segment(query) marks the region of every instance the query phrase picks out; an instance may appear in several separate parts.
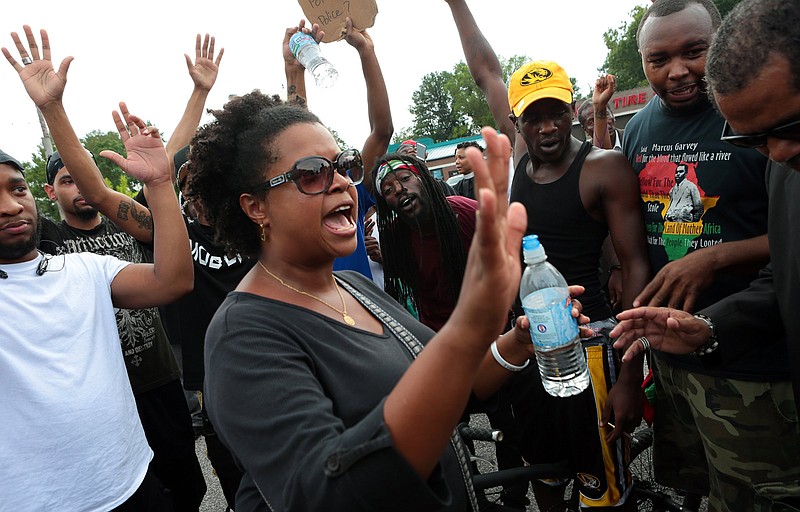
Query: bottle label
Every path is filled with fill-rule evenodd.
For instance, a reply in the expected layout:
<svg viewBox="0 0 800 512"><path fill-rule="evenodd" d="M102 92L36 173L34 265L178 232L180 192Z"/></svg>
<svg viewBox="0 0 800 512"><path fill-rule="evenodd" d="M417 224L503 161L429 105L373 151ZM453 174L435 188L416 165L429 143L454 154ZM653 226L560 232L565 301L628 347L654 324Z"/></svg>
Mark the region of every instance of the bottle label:
<svg viewBox="0 0 800 512"><path fill-rule="evenodd" d="M530 324L530 334L535 347L539 349L551 350L569 344L578 334L577 320L572 317L572 300L567 291L561 288L545 288L531 293L523 299L522 305Z"/></svg>
<svg viewBox="0 0 800 512"><path fill-rule="evenodd" d="M297 32L292 35L289 42L289 46L290 50L296 58L301 48L309 44L317 44L313 37L308 34L301 32Z"/></svg>

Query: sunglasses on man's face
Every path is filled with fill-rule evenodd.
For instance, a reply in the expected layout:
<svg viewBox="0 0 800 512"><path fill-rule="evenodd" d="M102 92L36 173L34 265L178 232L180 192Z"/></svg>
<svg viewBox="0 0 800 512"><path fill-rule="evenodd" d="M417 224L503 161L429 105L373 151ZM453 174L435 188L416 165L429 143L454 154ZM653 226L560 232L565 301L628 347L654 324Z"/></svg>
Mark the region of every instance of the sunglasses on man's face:
<svg viewBox="0 0 800 512"><path fill-rule="evenodd" d="M722 135L720 140L740 147L749 148L758 148L767 146L767 139L771 137L800 142L800 119L786 124L773 128L761 133L755 134L735 134L729 125L725 120Z"/></svg>
<svg viewBox="0 0 800 512"><path fill-rule="evenodd" d="M344 177L348 178L353 185L357 185L363 180L364 174L363 164L360 152L355 149L347 149L337 155L333 162L324 157L318 156L305 157L297 161L288 172L274 177L256 188L256 192L262 192L289 182L294 182L300 192L307 195L314 195L326 193L329 189L333 181L335 171Z"/></svg>

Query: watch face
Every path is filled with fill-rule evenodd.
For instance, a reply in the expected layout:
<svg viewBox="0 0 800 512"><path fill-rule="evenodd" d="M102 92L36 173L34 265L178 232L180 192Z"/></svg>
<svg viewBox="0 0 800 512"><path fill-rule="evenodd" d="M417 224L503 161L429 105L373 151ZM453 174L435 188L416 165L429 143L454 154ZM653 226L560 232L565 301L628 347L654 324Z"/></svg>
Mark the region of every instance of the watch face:
<svg viewBox="0 0 800 512"><path fill-rule="evenodd" d="M696 355L701 356L709 354L715 351L719 345L715 331L714 325L709 317L701 314L695 314L694 317L704 322L709 327L710 333L709 337L706 342L693 352Z"/></svg>

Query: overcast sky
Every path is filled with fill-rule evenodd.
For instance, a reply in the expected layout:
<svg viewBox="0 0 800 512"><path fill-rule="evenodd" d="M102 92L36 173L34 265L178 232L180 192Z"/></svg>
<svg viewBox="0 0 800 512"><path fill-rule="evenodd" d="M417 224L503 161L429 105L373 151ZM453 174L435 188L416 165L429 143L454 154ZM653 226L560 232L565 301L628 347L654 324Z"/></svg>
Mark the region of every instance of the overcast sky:
<svg viewBox="0 0 800 512"><path fill-rule="evenodd" d="M211 33L225 51L218 79L206 107L220 108L230 94L241 94L255 89L286 96L280 44L286 27L295 25L304 14L296 0L229 0L215 3L207 0L164 0L160 2L131 2L40 0L36 2L4 2L0 24L0 43L17 55L9 32L22 33L22 24L49 30L55 69L64 57L73 55L64 102L79 137L93 130L114 130L110 112L125 100L132 112L154 122L168 139L180 118L193 86L182 54L194 55L195 33ZM561 64L586 94L606 56L602 33L627 21L634 6L649 4L644 0L470 0L469 4L485 36L500 56L526 55L534 59L552 59ZM412 94L426 73L451 69L463 56L455 26L445 0L377 0L379 10L374 27L369 30L386 80L396 132L412 123L408 110ZM335 129L347 143L360 148L368 133L365 90L357 52L344 41L322 45L323 52L339 71L339 79L332 89L318 89L307 74L309 106L325 124ZM13 69L2 59L0 70L0 148L23 161L29 161L42 139L36 112Z"/></svg>

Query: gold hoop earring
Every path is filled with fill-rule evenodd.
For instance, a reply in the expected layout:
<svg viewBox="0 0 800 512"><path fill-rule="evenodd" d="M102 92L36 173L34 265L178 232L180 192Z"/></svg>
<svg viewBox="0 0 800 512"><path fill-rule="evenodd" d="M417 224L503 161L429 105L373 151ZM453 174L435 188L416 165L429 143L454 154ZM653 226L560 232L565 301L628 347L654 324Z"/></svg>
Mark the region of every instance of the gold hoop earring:
<svg viewBox="0 0 800 512"><path fill-rule="evenodd" d="M264 226L261 222L259 225L260 229L260 239L261 241L265 241L266 237L265 236L265 231Z"/></svg>

